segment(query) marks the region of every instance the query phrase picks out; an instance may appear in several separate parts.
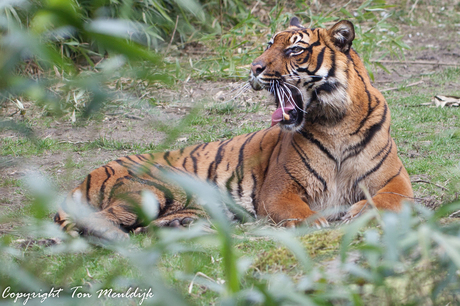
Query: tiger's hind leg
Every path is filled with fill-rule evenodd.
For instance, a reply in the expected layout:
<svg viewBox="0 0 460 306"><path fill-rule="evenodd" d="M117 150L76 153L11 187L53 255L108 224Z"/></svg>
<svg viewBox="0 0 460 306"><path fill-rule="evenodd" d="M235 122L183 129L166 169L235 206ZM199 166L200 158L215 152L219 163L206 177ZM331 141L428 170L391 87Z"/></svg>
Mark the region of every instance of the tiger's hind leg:
<svg viewBox="0 0 460 306"><path fill-rule="evenodd" d="M141 227L136 228L133 232L136 234L141 233L147 232L151 224L158 227L184 227L189 225L196 220L206 215L202 210L190 208L191 209L184 209L174 212L165 215L153 220L149 226Z"/></svg>

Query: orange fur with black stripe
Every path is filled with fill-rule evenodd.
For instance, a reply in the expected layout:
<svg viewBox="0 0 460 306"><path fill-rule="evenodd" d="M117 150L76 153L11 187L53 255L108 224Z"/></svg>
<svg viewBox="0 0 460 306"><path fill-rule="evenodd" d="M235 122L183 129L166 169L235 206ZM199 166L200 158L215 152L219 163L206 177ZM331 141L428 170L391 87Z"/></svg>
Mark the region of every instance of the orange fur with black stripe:
<svg viewBox="0 0 460 306"><path fill-rule="evenodd" d="M265 52L252 63L249 83L255 90L266 89L271 93L278 108L272 115L272 127L228 140L197 145L171 152L128 156L121 158L91 172L79 187L72 191L55 217L55 222L70 231L87 233L109 239L124 237L129 230L140 231L141 223L132 203L141 203L141 190L149 189L159 201L159 214L154 224L174 226L186 224L200 216L200 210L190 203L190 197L181 188L162 181L160 173L162 169L178 172L186 172L228 191L236 203L255 216L260 217L268 216L274 222L293 227L311 218L318 225L327 225L328 220L354 217L368 206L362 188L368 189L373 203L378 209L400 210L402 200L413 196L409 177L397 154L396 146L390 135L390 112L383 96L371 84L363 63L351 47L354 36L354 27L349 21L341 21L329 29L308 29L301 26L297 18L293 18L288 29L273 36ZM71 218L69 214L77 207L75 203L81 203L80 207L92 207L97 211L87 213L84 218Z"/></svg>

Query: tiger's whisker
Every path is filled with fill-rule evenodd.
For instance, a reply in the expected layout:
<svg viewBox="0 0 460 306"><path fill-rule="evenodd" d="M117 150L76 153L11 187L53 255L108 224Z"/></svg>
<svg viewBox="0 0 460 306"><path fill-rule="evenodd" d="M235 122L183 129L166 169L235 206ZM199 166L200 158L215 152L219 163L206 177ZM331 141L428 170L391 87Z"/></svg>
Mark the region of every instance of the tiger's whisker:
<svg viewBox="0 0 460 306"><path fill-rule="evenodd" d="M298 106L295 102L293 95L292 97L292 92L287 88L286 84L283 84L283 91L287 92L286 96L287 96L289 103L295 108L304 113L306 113L306 111L305 111ZM302 98L303 100L303 97Z"/></svg>
<svg viewBox="0 0 460 306"><path fill-rule="evenodd" d="M230 89L230 93L232 93L236 91L238 91L247 86L250 85L249 81L245 81L245 82L238 83L238 86L234 88L231 91Z"/></svg>
<svg viewBox="0 0 460 306"><path fill-rule="evenodd" d="M286 91L287 89L289 93L290 94L292 99L294 100L292 96L292 95L291 91L287 88L287 85L294 87L299 92L301 96L302 101L305 101L303 95L302 91L297 87L294 85L287 83L282 84L286 87ZM306 111L302 109L295 103L294 102L295 107L299 110L305 113L307 113Z"/></svg>
<svg viewBox="0 0 460 306"><path fill-rule="evenodd" d="M237 98L250 89L251 85L249 83L245 83L243 87L239 88L239 91L231 98L223 102L226 103L236 99Z"/></svg>
<svg viewBox="0 0 460 306"><path fill-rule="evenodd" d="M238 92L233 96L230 100L234 99L244 93L247 92L250 87L250 84L248 83L243 86L244 87L239 88Z"/></svg>
<svg viewBox="0 0 460 306"><path fill-rule="evenodd" d="M280 101L280 106L282 110L282 113L285 114L284 105L284 98L283 100L280 94L280 90L279 87L280 89L279 84L276 88L277 93L279 101Z"/></svg>

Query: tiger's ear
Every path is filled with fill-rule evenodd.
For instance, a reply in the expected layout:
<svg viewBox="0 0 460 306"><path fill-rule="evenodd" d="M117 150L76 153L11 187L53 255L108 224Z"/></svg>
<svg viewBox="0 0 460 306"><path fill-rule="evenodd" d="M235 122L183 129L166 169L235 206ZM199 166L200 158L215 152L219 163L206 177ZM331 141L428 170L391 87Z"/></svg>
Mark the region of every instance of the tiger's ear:
<svg viewBox="0 0 460 306"><path fill-rule="evenodd" d="M290 21L290 27L294 27L303 28L303 27L300 22L299 18L295 17L292 17Z"/></svg>
<svg viewBox="0 0 460 306"><path fill-rule="evenodd" d="M350 48L355 37L354 25L350 21L344 20L335 24L332 28L328 30L328 33L335 46L341 51L345 53L349 51Z"/></svg>

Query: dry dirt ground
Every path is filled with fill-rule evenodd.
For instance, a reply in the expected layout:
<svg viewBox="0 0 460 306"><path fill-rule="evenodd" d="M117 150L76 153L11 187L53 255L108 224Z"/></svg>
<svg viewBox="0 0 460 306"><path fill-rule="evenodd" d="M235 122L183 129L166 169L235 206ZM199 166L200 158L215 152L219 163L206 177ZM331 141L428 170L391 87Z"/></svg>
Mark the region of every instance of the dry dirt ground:
<svg viewBox="0 0 460 306"><path fill-rule="evenodd" d="M37 111L32 105L26 104L27 114L36 134L40 138L49 138L61 142L67 142L77 147L85 143L100 139L121 141L125 143L160 144L166 135L155 130L155 123L159 120L163 122L176 121L183 117L195 103L202 101L222 101L233 95L232 90L241 85L225 82L198 82L190 81L181 85L180 90L176 91L161 89L152 93L157 96L156 100L160 101L155 107L146 105L132 109L119 109L115 112L110 110L106 110L102 120L93 120L77 124L71 123L68 117L58 120L52 120L43 125L41 115L32 113ZM386 67L390 70L390 74L380 71L375 75L375 86L381 90L396 87L401 84L407 84L409 78L427 75L442 71L449 64L456 63L460 65L460 27L450 26L448 32L445 26L433 26L402 27L405 42L413 49L405 51L405 58L409 63L386 63ZM120 156L132 153L130 149L121 150L100 148L82 152L76 151L46 153L26 159L22 157L11 155L6 157L11 164L5 168L0 168L0 181L23 178L29 171L36 170L52 177L60 189L69 190L92 169ZM2 183L0 190L0 234L11 232L15 223L1 220L2 216L20 215L24 204L28 202L26 188ZM272 108L266 102L260 111L245 118L261 126L269 127ZM244 95L242 104L267 101L265 93L248 91ZM1 131L0 138L17 138L22 136L10 131ZM69 159L78 165L70 174L65 166ZM416 86L422 91L430 87L429 79ZM424 61L438 62L441 64L427 64L415 63ZM447 88L457 89L460 84L452 83ZM15 108L9 108L2 114L11 114ZM236 122L239 118L229 118ZM238 124L230 121L229 125Z"/></svg>

